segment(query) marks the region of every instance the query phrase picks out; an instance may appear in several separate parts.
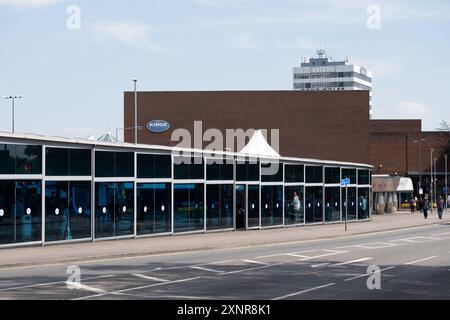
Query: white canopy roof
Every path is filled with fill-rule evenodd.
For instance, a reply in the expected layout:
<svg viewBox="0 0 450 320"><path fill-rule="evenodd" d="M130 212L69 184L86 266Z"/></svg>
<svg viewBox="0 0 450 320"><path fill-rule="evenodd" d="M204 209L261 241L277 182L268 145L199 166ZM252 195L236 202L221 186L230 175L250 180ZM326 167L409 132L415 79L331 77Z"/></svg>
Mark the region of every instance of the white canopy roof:
<svg viewBox="0 0 450 320"><path fill-rule="evenodd" d="M411 178L401 177L397 188L397 192L413 192L414 190L413 183Z"/></svg>
<svg viewBox="0 0 450 320"><path fill-rule="evenodd" d="M281 157L269 144L265 138L261 130L256 130L250 139L248 143L239 153L249 155L267 156L272 157Z"/></svg>

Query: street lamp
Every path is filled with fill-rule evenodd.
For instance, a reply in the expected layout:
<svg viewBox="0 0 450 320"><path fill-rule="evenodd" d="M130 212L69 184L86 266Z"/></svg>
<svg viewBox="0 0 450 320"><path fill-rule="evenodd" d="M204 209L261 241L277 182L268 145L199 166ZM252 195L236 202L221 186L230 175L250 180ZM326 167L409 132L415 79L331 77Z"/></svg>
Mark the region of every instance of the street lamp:
<svg viewBox="0 0 450 320"><path fill-rule="evenodd" d="M438 199L437 198L437 166L436 164L437 160L438 159L434 158L434 198L437 204Z"/></svg>
<svg viewBox="0 0 450 320"><path fill-rule="evenodd" d="M119 130L130 130L135 128L133 125L132 127L116 128L116 138L119 143L119 141L118 134ZM140 130L142 129L142 126L138 126L137 129Z"/></svg>
<svg viewBox="0 0 450 320"><path fill-rule="evenodd" d="M448 206L448 188L447 171L447 165L448 155L446 154L444 154L445 164L445 207L447 210Z"/></svg>
<svg viewBox="0 0 450 320"><path fill-rule="evenodd" d="M134 141L136 145L137 143L137 80L138 82L137 78L132 78L132 80L134 83L134 133L135 137Z"/></svg>
<svg viewBox="0 0 450 320"><path fill-rule="evenodd" d="M412 143L418 143L419 145L419 192L422 187L422 142L426 141L425 140L424 138L421 139L412 141L414 142Z"/></svg>
<svg viewBox="0 0 450 320"><path fill-rule="evenodd" d="M432 148L430 148L430 189L431 207L431 213L433 209L433 153L434 149Z"/></svg>
<svg viewBox="0 0 450 320"><path fill-rule="evenodd" d="M7 99L11 99L12 101L12 133L16 132L15 131L15 99L19 99L24 97L21 95L17 95L15 96L4 96L1 98Z"/></svg>

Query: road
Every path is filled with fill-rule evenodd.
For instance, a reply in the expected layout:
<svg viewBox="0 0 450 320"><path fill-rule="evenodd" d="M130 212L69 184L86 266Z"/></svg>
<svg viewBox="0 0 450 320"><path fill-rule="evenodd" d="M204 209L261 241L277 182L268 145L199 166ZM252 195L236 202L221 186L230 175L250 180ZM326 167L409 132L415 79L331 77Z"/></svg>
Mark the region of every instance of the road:
<svg viewBox="0 0 450 320"><path fill-rule="evenodd" d="M269 300L304 299L450 299L450 223L424 227L329 239L227 249L86 261L78 263L20 267L0 269L0 299L69 299L82 300L93 299L258 299ZM380 288L369 289L367 283L377 284L373 279L380 275ZM373 266L375 273L368 274L368 266Z"/></svg>

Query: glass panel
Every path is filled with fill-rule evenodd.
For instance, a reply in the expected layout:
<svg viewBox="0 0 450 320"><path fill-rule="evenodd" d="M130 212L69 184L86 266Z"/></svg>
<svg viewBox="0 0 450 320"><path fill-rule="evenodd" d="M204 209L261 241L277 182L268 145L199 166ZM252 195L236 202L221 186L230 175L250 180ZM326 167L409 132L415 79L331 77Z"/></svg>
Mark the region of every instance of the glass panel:
<svg viewBox="0 0 450 320"><path fill-rule="evenodd" d="M266 182L283 182L283 164L279 162L274 162L272 163L261 163L261 181Z"/></svg>
<svg viewBox="0 0 450 320"><path fill-rule="evenodd" d="M358 188L358 219L365 219L369 218L370 200L370 193L369 188Z"/></svg>
<svg viewBox="0 0 450 320"><path fill-rule="evenodd" d="M137 215L137 233L140 235L167 232L171 232L171 212L170 183L149 183L145 184L137 184L137 202L138 208Z"/></svg>
<svg viewBox="0 0 450 320"><path fill-rule="evenodd" d="M325 190L325 220L326 222L333 221L340 221L340 187L326 187Z"/></svg>
<svg viewBox="0 0 450 320"><path fill-rule="evenodd" d="M13 243L15 240L15 232L14 228L15 224L14 204L15 194L15 185L13 181L0 181L0 244Z"/></svg>
<svg viewBox="0 0 450 320"><path fill-rule="evenodd" d="M91 165L91 149L69 149L69 175L74 176L89 176L92 174Z"/></svg>
<svg viewBox="0 0 450 320"><path fill-rule="evenodd" d="M114 214L116 201L115 196L115 183L96 183L95 198L96 203L95 212L95 238L108 237L113 237L115 233L114 230Z"/></svg>
<svg viewBox="0 0 450 320"><path fill-rule="evenodd" d="M323 183L323 167L321 166L306 166L305 170L306 172L306 183Z"/></svg>
<svg viewBox="0 0 450 320"><path fill-rule="evenodd" d="M95 176L98 177L114 177L114 152L96 151L95 156Z"/></svg>
<svg viewBox="0 0 450 320"><path fill-rule="evenodd" d="M233 180L233 162L228 162L230 161L226 159L222 159L218 158L219 159L207 159L207 168L206 166L207 174L207 180Z"/></svg>
<svg viewBox="0 0 450 320"><path fill-rule="evenodd" d="M199 157L189 157L191 158L183 157L176 157L177 161L176 159L174 166L174 179L204 179L204 165L203 158Z"/></svg>
<svg viewBox="0 0 450 320"><path fill-rule="evenodd" d="M42 232L41 225L42 221L41 208L41 183L37 181L18 181L16 184L16 201L15 205L16 221L16 242L42 241Z"/></svg>
<svg viewBox="0 0 450 320"><path fill-rule="evenodd" d="M340 168L338 167L325 167L325 183L330 184L339 184L341 180L340 175Z"/></svg>
<svg viewBox="0 0 450 320"><path fill-rule="evenodd" d="M319 186L317 187L305 187L305 213L306 223L323 222L323 188Z"/></svg>
<svg viewBox="0 0 450 320"><path fill-rule="evenodd" d="M259 162L255 160L239 160L239 158L236 162L236 180L239 181L259 181L260 177Z"/></svg>
<svg viewBox="0 0 450 320"><path fill-rule="evenodd" d="M261 225L266 226L277 225L282 224L282 190L282 186L261 186L261 205L262 209L261 214Z"/></svg>
<svg viewBox="0 0 450 320"><path fill-rule="evenodd" d="M350 178L350 184L356 184L356 169L347 169L343 168L342 171L342 178Z"/></svg>
<svg viewBox="0 0 450 320"><path fill-rule="evenodd" d="M46 148L46 175L53 176L69 176L69 149L63 148Z"/></svg>
<svg viewBox="0 0 450 320"><path fill-rule="evenodd" d="M236 196L236 203L235 201L236 209L236 229L245 229L246 227L246 186L244 185L236 185L236 190L235 188Z"/></svg>
<svg viewBox="0 0 450 320"><path fill-rule="evenodd" d="M69 223L68 204L69 200L68 191L68 182L46 182L45 199L45 205L46 209L45 216L45 240L48 241L65 240L69 238L69 234L68 233L70 229Z"/></svg>
<svg viewBox="0 0 450 320"><path fill-rule="evenodd" d="M346 201L346 189L348 189L348 203L347 220L356 220L356 188L354 187L350 187L346 188L341 188L342 190L342 200L344 204L343 209L343 220L344 218L346 208L345 207L347 202Z"/></svg>
<svg viewBox="0 0 450 320"><path fill-rule="evenodd" d="M70 217L70 227L68 240L73 239L91 238L91 220L92 216L91 203L91 182L69 182L69 204L68 208Z"/></svg>
<svg viewBox="0 0 450 320"><path fill-rule="evenodd" d="M182 232L189 231L189 212L190 208L189 197L190 189L194 189L195 184L174 184L174 232Z"/></svg>
<svg viewBox="0 0 450 320"><path fill-rule="evenodd" d="M0 174L14 174L15 172L15 145L7 144L0 144Z"/></svg>
<svg viewBox="0 0 450 320"><path fill-rule="evenodd" d="M195 184L194 189L190 190L190 218L189 225L190 231L195 230L204 230L204 184Z"/></svg>
<svg viewBox="0 0 450 320"><path fill-rule="evenodd" d="M137 156L137 173L139 178L171 178L171 155L139 154Z"/></svg>
<svg viewBox="0 0 450 320"><path fill-rule="evenodd" d="M259 200L260 196L259 195L259 185L248 185L248 205L247 203L248 209L248 227L255 227L260 225L260 220L259 205L260 201Z"/></svg>
<svg viewBox="0 0 450 320"><path fill-rule="evenodd" d="M115 177L134 177L134 153L132 152L116 152L115 155Z"/></svg>
<svg viewBox="0 0 450 320"><path fill-rule="evenodd" d="M358 170L358 184L361 185L368 185L370 183L369 174L369 170Z"/></svg>
<svg viewBox="0 0 450 320"><path fill-rule="evenodd" d="M42 146L30 145L16 145L15 149L16 165L16 174L42 174Z"/></svg>
<svg viewBox="0 0 450 320"><path fill-rule="evenodd" d="M174 184L174 232L178 232L200 230L204 229L204 184Z"/></svg>
<svg viewBox="0 0 450 320"><path fill-rule="evenodd" d="M296 182L294 183L304 182L304 166L302 165L285 165L285 182Z"/></svg>
<svg viewBox="0 0 450 320"><path fill-rule="evenodd" d="M304 186L285 186L285 225L292 224L299 224L304 223L304 203L303 205L304 197Z"/></svg>
<svg viewBox="0 0 450 320"><path fill-rule="evenodd" d="M207 225L206 225L208 230L229 228L233 228L233 185L229 184L225 185L207 185L207 205L206 209Z"/></svg>
<svg viewBox="0 0 450 320"><path fill-rule="evenodd" d="M116 183L116 190L115 197L116 195L115 218L115 236L130 235L134 234L134 196L133 183L129 182L123 183Z"/></svg>

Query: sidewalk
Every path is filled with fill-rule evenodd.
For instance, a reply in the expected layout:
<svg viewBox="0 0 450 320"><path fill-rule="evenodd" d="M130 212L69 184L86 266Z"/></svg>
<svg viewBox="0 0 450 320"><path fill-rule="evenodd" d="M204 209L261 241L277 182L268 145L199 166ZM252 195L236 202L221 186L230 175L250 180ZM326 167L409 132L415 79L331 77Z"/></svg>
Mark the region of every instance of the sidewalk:
<svg viewBox="0 0 450 320"><path fill-rule="evenodd" d="M348 223L348 232L344 231L344 224L338 224L305 226L248 231L221 232L202 234L170 236L123 240L117 240L56 245L49 245L45 247L7 248L0 250L0 268L9 268L21 266L32 266L86 261L93 260L168 253L218 249L258 245L331 238L382 231L424 226L443 223L450 223L450 211L444 212L444 220L439 220L435 211L425 220L421 213L410 214L407 210L395 214L373 215L371 221Z"/></svg>

